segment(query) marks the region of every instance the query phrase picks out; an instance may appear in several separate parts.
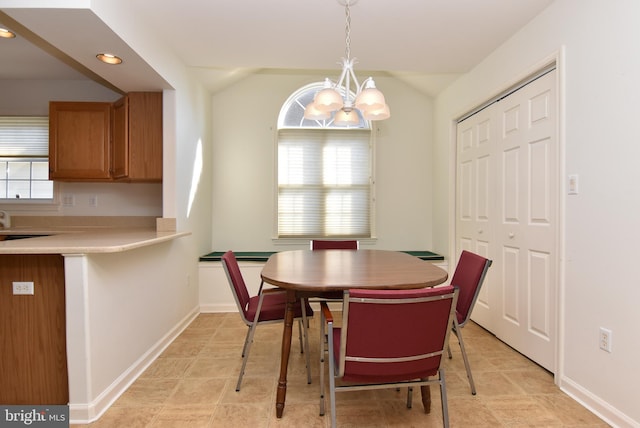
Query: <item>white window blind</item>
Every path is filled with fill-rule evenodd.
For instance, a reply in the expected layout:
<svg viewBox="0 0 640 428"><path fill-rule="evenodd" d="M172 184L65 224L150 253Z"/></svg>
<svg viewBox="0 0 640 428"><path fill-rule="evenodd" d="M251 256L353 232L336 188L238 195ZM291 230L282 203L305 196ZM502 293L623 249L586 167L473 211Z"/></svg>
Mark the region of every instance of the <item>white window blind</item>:
<svg viewBox="0 0 640 428"><path fill-rule="evenodd" d="M9 116L0 116L0 156L5 157L48 157L48 130L49 124L47 116L41 117Z"/></svg>
<svg viewBox="0 0 640 428"><path fill-rule="evenodd" d="M370 130L319 129L283 129L279 130L278 155L278 236L284 238L341 237L370 237L371 192L371 165Z"/></svg>
<svg viewBox="0 0 640 428"><path fill-rule="evenodd" d="M13 200L51 200L53 196L53 182L48 179L48 136L49 122L47 116L32 117L28 116L0 116L0 199Z"/></svg>

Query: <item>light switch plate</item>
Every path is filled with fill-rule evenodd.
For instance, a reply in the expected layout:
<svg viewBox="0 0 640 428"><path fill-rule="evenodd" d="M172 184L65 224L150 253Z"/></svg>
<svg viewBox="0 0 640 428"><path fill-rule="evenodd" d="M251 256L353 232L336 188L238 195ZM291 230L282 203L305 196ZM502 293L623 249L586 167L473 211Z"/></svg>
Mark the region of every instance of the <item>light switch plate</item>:
<svg viewBox="0 0 640 428"><path fill-rule="evenodd" d="M571 195L577 195L578 193L578 175L576 174L572 174L568 176L568 194Z"/></svg>

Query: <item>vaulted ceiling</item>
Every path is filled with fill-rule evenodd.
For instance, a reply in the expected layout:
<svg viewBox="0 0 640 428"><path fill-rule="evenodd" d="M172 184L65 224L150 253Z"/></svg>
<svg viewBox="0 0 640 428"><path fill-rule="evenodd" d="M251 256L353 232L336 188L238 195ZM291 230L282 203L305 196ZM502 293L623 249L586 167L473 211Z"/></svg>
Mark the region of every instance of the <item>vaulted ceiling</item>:
<svg viewBox="0 0 640 428"><path fill-rule="evenodd" d="M345 0L247 0L239 1L217 0L110 0L108 7L120 10L123 18L135 19L137 28L175 53L213 92L241 77L260 69L325 70L329 77L337 76L339 59L345 55ZM385 72L402 79L432 96L461 74L467 72L549 5L553 0L351 0L351 56L357 58L356 73L360 75L368 71ZM0 27L6 27L19 33L16 39L0 39L0 79L93 79L124 91L161 89L167 83L90 9L37 8L4 7L0 0ZM96 61L95 54L107 49L126 59L122 67L107 66Z"/></svg>

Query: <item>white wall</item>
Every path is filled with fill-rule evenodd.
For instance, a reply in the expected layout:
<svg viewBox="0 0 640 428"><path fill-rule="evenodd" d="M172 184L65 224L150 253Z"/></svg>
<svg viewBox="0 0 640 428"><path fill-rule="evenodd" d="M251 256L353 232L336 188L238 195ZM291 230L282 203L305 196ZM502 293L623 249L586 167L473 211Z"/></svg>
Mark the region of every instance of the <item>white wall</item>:
<svg viewBox="0 0 640 428"><path fill-rule="evenodd" d="M67 338L70 403L70 415L73 423L83 423L94 420L108 408L199 312L197 301L198 288L195 279L188 281L183 271L175 269L165 261L184 251L188 241L181 238L173 241L119 253L65 256L65 274Z"/></svg>
<svg viewBox="0 0 640 428"><path fill-rule="evenodd" d="M453 209L451 175L453 135L451 121L481 101L492 96L525 74L546 58L564 48L564 57L559 70L564 79L564 114L560 123L565 143L564 173L579 174L579 195L562 197L561 204L565 212L562 263L561 336L560 386L616 426L640 426L637 386L640 382L640 344L636 327L640 321L637 303L640 298L635 262L639 237L640 198L635 187L640 180L637 160L640 156L640 146L635 124L638 113L637 101L640 94L640 52L637 45L640 35L637 19L640 14L640 3L634 0L556 0L552 5L469 73L459 79L436 99L435 166L435 251L448 254ZM598 350L598 330L600 326L612 329L612 354ZM564 182L561 190L566 194Z"/></svg>
<svg viewBox="0 0 640 428"><path fill-rule="evenodd" d="M267 72L250 76L213 96L213 151L212 155L213 213L212 250L252 251L281 249L272 240L274 233L276 170L276 128L279 111L286 99L299 88L311 82L323 80L325 75L307 73ZM431 179L432 113L432 100L399 81L385 76L374 76L378 88L382 90L391 109L392 117L386 121L376 122L377 148L375 155L377 209L376 214L377 242L369 248L412 250L430 250L432 246L432 184ZM305 248L309 245L306 240L297 247Z"/></svg>
<svg viewBox="0 0 640 428"><path fill-rule="evenodd" d="M48 213L39 215L86 216L149 216L162 217L162 183L91 183L59 182L58 186L61 195L73 195L74 205L70 206L60 205L58 213ZM97 196L97 206L91 205L93 196Z"/></svg>

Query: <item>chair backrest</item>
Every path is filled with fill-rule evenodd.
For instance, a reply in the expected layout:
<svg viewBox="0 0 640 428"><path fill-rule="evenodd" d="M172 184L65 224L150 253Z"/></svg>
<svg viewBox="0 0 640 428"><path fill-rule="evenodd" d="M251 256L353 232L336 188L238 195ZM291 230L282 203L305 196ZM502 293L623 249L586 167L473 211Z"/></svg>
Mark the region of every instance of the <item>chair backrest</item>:
<svg viewBox="0 0 640 428"><path fill-rule="evenodd" d="M425 378L436 374L441 362L455 312L457 290L451 286L410 290L372 290L356 289L345 292L342 327L340 337L339 375L346 381L382 383L386 383Z"/></svg>
<svg viewBox="0 0 640 428"><path fill-rule="evenodd" d="M250 300L250 296L238 264L237 260L233 251L227 251L221 258L222 263L229 283L237 305L241 315L244 321L247 322L246 316L248 305Z"/></svg>
<svg viewBox="0 0 640 428"><path fill-rule="evenodd" d="M330 240L311 240L310 245L312 250L342 249L349 250L355 250L359 249L359 241L355 240L342 240L338 241Z"/></svg>
<svg viewBox="0 0 640 428"><path fill-rule="evenodd" d="M459 294L456 311L457 320L459 325L463 326L469 319L488 269L491 265L492 261L469 251L463 250L462 252L452 279L450 284L459 289Z"/></svg>

